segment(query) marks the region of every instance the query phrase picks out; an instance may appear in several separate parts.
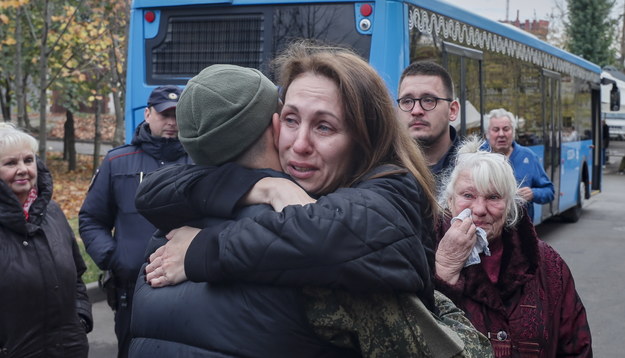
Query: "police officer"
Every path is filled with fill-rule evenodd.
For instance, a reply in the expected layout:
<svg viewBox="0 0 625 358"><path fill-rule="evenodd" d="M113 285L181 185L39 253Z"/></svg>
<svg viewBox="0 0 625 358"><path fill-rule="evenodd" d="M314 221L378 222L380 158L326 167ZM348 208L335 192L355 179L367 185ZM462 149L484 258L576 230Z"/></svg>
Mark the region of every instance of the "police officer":
<svg viewBox="0 0 625 358"><path fill-rule="evenodd" d="M176 106L182 90L176 86L168 85L155 88L150 95L144 113L144 121L137 127L131 143L112 149L107 154L95 175L79 214L79 230L87 251L98 266L110 275L106 283L109 304L115 313L115 331L118 341L118 357L127 357L130 340L129 328L134 287L143 259L146 244L156 228L137 212L134 204L137 187L146 174L166 165L191 162L178 139L178 129L176 121Z"/></svg>

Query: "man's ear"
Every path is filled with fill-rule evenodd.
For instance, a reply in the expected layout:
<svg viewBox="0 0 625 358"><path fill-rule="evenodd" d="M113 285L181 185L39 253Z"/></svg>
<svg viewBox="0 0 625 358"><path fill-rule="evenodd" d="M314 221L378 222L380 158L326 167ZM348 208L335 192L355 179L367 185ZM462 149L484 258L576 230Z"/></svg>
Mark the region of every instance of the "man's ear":
<svg viewBox="0 0 625 358"><path fill-rule="evenodd" d="M275 147L278 148L278 143L280 131L280 118L278 113L274 113L273 117L272 118L273 138Z"/></svg>
<svg viewBox="0 0 625 358"><path fill-rule="evenodd" d="M450 103L449 116L449 121L451 122L456 120L459 114L460 106L460 102L459 104L458 100L455 100Z"/></svg>
<svg viewBox="0 0 625 358"><path fill-rule="evenodd" d="M144 111L144 120L149 123L150 119L151 119L150 116L151 115L150 111L150 107L146 107Z"/></svg>

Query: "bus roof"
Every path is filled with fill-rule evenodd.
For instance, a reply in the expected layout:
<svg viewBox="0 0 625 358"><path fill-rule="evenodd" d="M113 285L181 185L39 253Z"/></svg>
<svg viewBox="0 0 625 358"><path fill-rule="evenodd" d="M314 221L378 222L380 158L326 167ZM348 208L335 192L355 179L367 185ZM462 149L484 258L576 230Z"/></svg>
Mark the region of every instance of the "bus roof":
<svg viewBox="0 0 625 358"><path fill-rule="evenodd" d="M599 74L602 72L601 67L593 63L578 56L565 51L539 39L530 33L509 25L488 19L482 16L457 7L442 0L411 0L410 2L423 8L452 18L459 19L463 22L490 32L496 33L500 35L561 58L588 70Z"/></svg>
<svg viewBox="0 0 625 358"><path fill-rule="evenodd" d="M448 3L443 0L376 0L392 3L402 2L414 4L427 10L435 12L447 17L457 19L467 24L499 35L560 58L597 74L601 74L601 67L589 61L554 46L524 31L509 25L494 21ZM133 0L132 9L187 6L210 4L217 5L221 4L244 5L283 4L301 3L301 0L178 0L174 1L168 0ZM374 0L370 1L346 0L314 0L307 3L354 2L377 2Z"/></svg>

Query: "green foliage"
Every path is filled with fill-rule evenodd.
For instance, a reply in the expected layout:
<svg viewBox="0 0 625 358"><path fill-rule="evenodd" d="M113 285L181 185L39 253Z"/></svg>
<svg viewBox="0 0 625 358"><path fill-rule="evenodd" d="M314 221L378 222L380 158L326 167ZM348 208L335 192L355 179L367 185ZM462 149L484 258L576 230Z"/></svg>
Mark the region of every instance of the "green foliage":
<svg viewBox="0 0 625 358"><path fill-rule="evenodd" d="M615 49L612 47L616 29L617 29L617 20L609 17L616 0L568 0L568 8L569 20L566 26L567 40L567 50L601 66L609 65L614 63L616 59Z"/></svg>

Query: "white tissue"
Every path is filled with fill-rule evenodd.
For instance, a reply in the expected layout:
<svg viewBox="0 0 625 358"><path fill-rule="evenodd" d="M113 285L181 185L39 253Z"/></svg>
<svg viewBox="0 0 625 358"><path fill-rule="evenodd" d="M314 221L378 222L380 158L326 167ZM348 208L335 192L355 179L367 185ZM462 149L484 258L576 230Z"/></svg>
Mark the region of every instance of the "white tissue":
<svg viewBox="0 0 625 358"><path fill-rule="evenodd" d="M486 233L481 227L477 227L476 233L477 237L476 243L472 249L470 254L467 260L464 265L464 267L480 263L481 261L479 254L483 252L487 256L491 255L490 251L488 247L488 242L486 237ZM452 224L457 220L463 220L466 218L471 216L471 210L468 208L466 208L457 216L451 219Z"/></svg>

